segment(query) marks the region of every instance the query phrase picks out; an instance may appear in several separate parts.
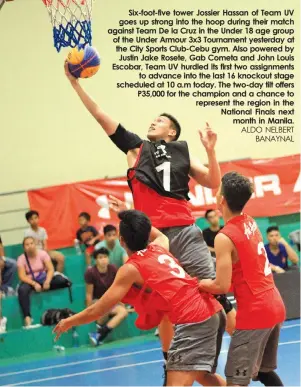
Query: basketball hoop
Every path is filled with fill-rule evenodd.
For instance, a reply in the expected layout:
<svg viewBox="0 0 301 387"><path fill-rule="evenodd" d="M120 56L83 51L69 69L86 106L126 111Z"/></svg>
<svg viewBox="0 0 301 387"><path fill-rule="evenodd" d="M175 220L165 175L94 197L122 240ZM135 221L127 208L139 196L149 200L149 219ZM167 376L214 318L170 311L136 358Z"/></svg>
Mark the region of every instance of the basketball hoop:
<svg viewBox="0 0 301 387"><path fill-rule="evenodd" d="M62 47L75 47L80 44L86 45L87 44L91 45L92 41L91 21L93 0L42 0L47 8L53 28L54 45L58 52L60 51Z"/></svg>

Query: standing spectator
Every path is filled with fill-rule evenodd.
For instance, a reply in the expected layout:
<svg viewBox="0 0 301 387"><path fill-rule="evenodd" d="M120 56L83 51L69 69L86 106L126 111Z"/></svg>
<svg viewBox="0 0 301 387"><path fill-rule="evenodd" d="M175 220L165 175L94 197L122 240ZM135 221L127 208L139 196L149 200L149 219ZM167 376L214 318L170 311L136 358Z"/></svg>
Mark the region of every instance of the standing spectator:
<svg viewBox="0 0 301 387"><path fill-rule="evenodd" d="M39 226L39 213L33 210L28 212L27 212L25 216L27 221L31 227L24 231L24 237L33 237L38 248L38 249L45 250L51 258L53 264L56 270L57 271L62 273L64 269L64 259L65 259L64 255L60 252L53 250L48 251L48 247L47 242L48 236L45 228Z"/></svg>
<svg viewBox="0 0 301 387"><path fill-rule="evenodd" d="M0 293L2 292L6 294L6 295L11 294L13 294L12 284L17 270L17 262L13 259L6 257L5 258L4 248L1 237L0 238Z"/></svg>
<svg viewBox="0 0 301 387"><path fill-rule="evenodd" d="M206 211L205 216L206 219L209 224L209 228L204 229L203 232L203 237L205 241L212 256L215 257L214 242L214 240L219 231L221 230L223 226L220 226L220 220L216 210L212 209L210 209Z"/></svg>
<svg viewBox="0 0 301 387"><path fill-rule="evenodd" d="M96 245L94 249L100 249L98 248L104 247L108 250L110 255L109 254L110 262L113 264L118 268L122 266L126 261L128 258L128 256L126 252L122 247L120 244L118 237L117 229L115 226L111 225L106 225L104 228L104 240Z"/></svg>
<svg viewBox="0 0 301 387"><path fill-rule="evenodd" d="M94 251L93 255L95 259L95 266L88 268L85 274L86 290L86 306L89 307L94 302L101 298L106 291L107 291L114 281L117 271L117 267L109 263L109 251L103 247ZM89 335L91 343L95 346L99 345L111 331L119 325L127 316L127 311L124 305L119 302L108 314L97 321L97 333L90 333Z"/></svg>
<svg viewBox="0 0 301 387"><path fill-rule="evenodd" d="M297 254L294 250L281 236L278 226L272 226L267 229L267 238L269 242L265 247L270 264L272 271L277 273L281 273L285 272L288 268L288 260L290 260L293 264L297 264L299 259Z"/></svg>
<svg viewBox="0 0 301 387"><path fill-rule="evenodd" d="M76 237L78 241L86 246L85 254L87 266L91 266L91 254L93 253L94 249L94 245L99 241L100 237L100 236L96 228L90 225L91 216L87 212L83 212L79 214L78 220L80 227L76 233Z"/></svg>
<svg viewBox="0 0 301 387"><path fill-rule="evenodd" d="M18 291L18 296L21 309L23 314L25 327L29 327L32 322L30 311L30 295L33 290L39 292L56 289L64 287L65 282L62 276L54 276L54 269L50 258L46 251L37 248L34 237L25 237L23 243L24 253L17 259L18 275L21 282Z"/></svg>

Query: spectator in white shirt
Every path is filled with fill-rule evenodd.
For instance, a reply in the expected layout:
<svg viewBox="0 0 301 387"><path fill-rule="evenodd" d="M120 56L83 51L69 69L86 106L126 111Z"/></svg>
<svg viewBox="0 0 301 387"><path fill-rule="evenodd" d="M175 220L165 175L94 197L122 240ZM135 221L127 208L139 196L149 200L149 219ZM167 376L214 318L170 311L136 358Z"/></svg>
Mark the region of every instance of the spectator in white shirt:
<svg viewBox="0 0 301 387"><path fill-rule="evenodd" d="M39 212L32 210L27 212L25 216L28 223L29 223L30 227L24 231L24 237L30 237L34 238L36 244L38 249L46 251L50 257L55 268L59 272L63 272L64 268L64 261L65 257L62 253L54 250L48 250L48 243L47 245L48 236L45 228L39 226Z"/></svg>

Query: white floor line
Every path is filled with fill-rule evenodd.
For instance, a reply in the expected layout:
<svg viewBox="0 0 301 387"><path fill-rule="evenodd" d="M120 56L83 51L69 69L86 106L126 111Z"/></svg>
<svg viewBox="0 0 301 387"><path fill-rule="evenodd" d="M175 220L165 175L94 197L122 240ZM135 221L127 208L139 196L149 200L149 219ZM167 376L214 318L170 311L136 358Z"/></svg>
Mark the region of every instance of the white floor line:
<svg viewBox="0 0 301 387"><path fill-rule="evenodd" d="M66 363L49 366L42 367L38 368L22 370L23 371L12 372L1 374L0 373L0 378L2 377L16 375L20 374L27 373L42 371L50 369L61 368L75 365L89 363L98 361L111 359L128 356L156 351L161 350L160 346L155 348L151 349L132 352L124 353L116 355L113 355L105 357L99 357L94 359L90 359L72 362L68 362ZM282 329L287 329L296 327L301 325L301 324L295 324L291 325L288 325L282 326ZM223 339L230 339L230 336L226 334Z"/></svg>
<svg viewBox="0 0 301 387"><path fill-rule="evenodd" d="M94 370L82 372L71 374L54 377L39 379L12 384L6 385L9 386L14 386L27 384L36 383L40 382L45 381L60 379L69 378L69 377L85 375L89 374L98 373L115 370L124 368L128 368L132 367L141 366L149 364L158 363L163 362L162 358L161 360L157 360L145 362L130 364L125 365L106 368L98 370Z"/></svg>
<svg viewBox="0 0 301 387"><path fill-rule="evenodd" d="M41 371L51 369L66 367L81 364L90 363L98 361L106 360L123 357L140 354L156 351L160 350L161 348L159 347L158 347L150 349L137 351L124 353L116 355L113 355L105 357L101 357L84 360L71 362L49 366L42 367L33 369L29 369L16 372L12 372L8 373L0 374L0 377L16 375L26 373Z"/></svg>
<svg viewBox="0 0 301 387"><path fill-rule="evenodd" d="M29 384L36 383L53 380L68 378L76 376L86 375L91 374L104 372L114 370L139 366L163 362L163 359L159 360L150 361L146 362L136 363L131 364L112 367L101 369L82 372L71 374L67 374L59 376L40 379L31 380L7 385L5 386L13 386L24 385L22 386ZM301 342L299 339L298 341L294 341L279 343L280 346L285 345L296 344ZM220 352L223 353L227 353L228 351L229 350L224 350Z"/></svg>
<svg viewBox="0 0 301 387"><path fill-rule="evenodd" d="M282 326L282 329L286 329L300 326L301 324L294 324L292 325L288 325Z"/></svg>

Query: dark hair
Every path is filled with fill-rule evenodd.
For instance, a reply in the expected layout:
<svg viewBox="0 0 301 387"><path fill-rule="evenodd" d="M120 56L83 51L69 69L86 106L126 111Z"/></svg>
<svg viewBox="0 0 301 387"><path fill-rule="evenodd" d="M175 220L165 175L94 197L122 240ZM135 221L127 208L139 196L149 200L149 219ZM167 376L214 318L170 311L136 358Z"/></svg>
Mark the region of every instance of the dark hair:
<svg viewBox="0 0 301 387"><path fill-rule="evenodd" d="M181 131L181 127L179 123L175 117L167 113L163 113L159 115L168 118L171 122L171 126L176 130L176 134L173 140L174 141L178 140L179 136L180 138Z"/></svg>
<svg viewBox="0 0 301 387"><path fill-rule="evenodd" d="M87 212L81 212L79 215L79 217L83 217L84 218L88 221L92 220L91 219L90 213L89 215Z"/></svg>
<svg viewBox="0 0 301 387"><path fill-rule="evenodd" d="M225 199L230 210L234 213L241 212L252 195L253 191L253 186L250 180L246 177L234 171L227 173L222 177L222 183L221 192Z"/></svg>
<svg viewBox="0 0 301 387"><path fill-rule="evenodd" d="M271 226L267 228L266 233L269 234L270 232L277 231L279 232L279 227L277 226Z"/></svg>
<svg viewBox="0 0 301 387"><path fill-rule="evenodd" d="M95 260L99 254L109 256L110 252L109 254L109 250L104 247L102 247L98 249L93 252L93 256Z"/></svg>
<svg viewBox="0 0 301 387"><path fill-rule="evenodd" d="M209 213L214 212L216 211L213 209L208 209L205 213L205 218L208 219L208 217Z"/></svg>
<svg viewBox="0 0 301 387"><path fill-rule="evenodd" d="M133 252L145 249L147 247L151 230L151 223L149 218L143 213L139 211L135 210L128 210L119 213L118 215L120 220L120 234L123 238L128 248Z"/></svg>
<svg viewBox="0 0 301 387"><path fill-rule="evenodd" d="M117 228L113 225L109 225L111 224L104 226L104 235L112 231L117 231Z"/></svg>
<svg viewBox="0 0 301 387"><path fill-rule="evenodd" d="M31 211L28 211L25 215L26 220L29 221L33 215L35 215L39 217L39 213L38 212L34 210L29 210Z"/></svg>
<svg viewBox="0 0 301 387"><path fill-rule="evenodd" d="M27 236L26 238L25 236L22 243L23 247L24 248L26 240L31 239L34 241L34 238L30 236Z"/></svg>

